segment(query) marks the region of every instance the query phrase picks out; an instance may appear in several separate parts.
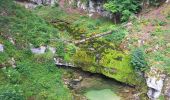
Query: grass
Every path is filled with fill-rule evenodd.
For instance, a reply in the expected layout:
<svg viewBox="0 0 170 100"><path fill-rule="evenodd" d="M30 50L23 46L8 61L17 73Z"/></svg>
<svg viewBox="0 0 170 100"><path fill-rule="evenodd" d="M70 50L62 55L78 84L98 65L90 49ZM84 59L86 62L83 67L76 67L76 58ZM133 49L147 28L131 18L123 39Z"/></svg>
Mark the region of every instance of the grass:
<svg viewBox="0 0 170 100"><path fill-rule="evenodd" d="M5 67L0 69L0 100L10 100L8 99L17 100L33 99L36 100L68 100L72 97L70 92L67 87L63 84L62 79L62 73L64 72L57 68L53 63L52 54L48 53L41 55L33 55L30 51L29 47L30 43L37 47L43 45L52 45L57 46L57 42L58 41L63 41L59 39L59 31L43 19L14 3L13 0L0 0L0 14L4 13L0 18L0 43L4 45L4 52L0 52L0 63L1 67ZM14 69L9 61L10 61L11 57L15 59L16 68ZM16 42L13 45L9 40L10 37ZM53 39L58 40L56 42L50 40L54 40Z"/></svg>

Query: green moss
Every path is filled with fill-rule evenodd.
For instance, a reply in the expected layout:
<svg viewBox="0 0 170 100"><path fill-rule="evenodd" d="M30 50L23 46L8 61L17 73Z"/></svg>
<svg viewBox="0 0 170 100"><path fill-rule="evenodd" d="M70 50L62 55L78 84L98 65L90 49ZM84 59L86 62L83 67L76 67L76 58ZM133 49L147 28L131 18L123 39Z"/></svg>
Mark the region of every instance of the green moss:
<svg viewBox="0 0 170 100"><path fill-rule="evenodd" d="M140 80L141 79L136 77L138 76L136 76L133 68L130 63L131 56L130 58L130 56L119 51L108 49L106 49L105 53L101 54L103 55L100 61L100 65L101 65L105 68L101 69L101 73L103 73L105 75L115 79L121 82L128 83L126 84L136 85Z"/></svg>
<svg viewBox="0 0 170 100"><path fill-rule="evenodd" d="M85 50L77 50L77 51L73 56L73 60L76 65L83 68L83 69L87 69L91 66L92 66L95 60L94 57L88 54L87 53Z"/></svg>

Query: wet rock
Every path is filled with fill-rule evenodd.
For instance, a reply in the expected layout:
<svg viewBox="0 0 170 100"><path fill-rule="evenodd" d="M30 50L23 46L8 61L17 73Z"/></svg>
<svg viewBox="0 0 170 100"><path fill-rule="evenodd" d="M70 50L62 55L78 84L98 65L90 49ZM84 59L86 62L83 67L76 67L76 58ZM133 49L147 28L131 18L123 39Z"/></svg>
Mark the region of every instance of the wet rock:
<svg viewBox="0 0 170 100"><path fill-rule="evenodd" d="M46 50L46 47L45 46L41 46L38 48L31 48L31 52L35 54L44 54Z"/></svg>
<svg viewBox="0 0 170 100"><path fill-rule="evenodd" d="M0 44L0 52L3 52L4 50L4 45L2 44Z"/></svg>
<svg viewBox="0 0 170 100"><path fill-rule="evenodd" d="M73 79L73 81L78 82L82 81L83 79L83 77L81 76L77 77L79 78Z"/></svg>
<svg viewBox="0 0 170 100"><path fill-rule="evenodd" d="M165 76L160 69L159 69L155 67L151 67L150 72L147 73L146 78L146 82L149 89L147 94L149 98L153 100L158 98L160 95L162 90L163 84L163 83Z"/></svg>

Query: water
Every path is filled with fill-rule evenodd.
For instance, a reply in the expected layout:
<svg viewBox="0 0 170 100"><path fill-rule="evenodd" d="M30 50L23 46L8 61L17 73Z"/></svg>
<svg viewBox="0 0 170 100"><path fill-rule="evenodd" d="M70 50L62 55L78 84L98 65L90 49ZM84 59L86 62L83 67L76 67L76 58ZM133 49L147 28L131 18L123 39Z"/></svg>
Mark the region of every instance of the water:
<svg viewBox="0 0 170 100"><path fill-rule="evenodd" d="M66 73L64 76L65 79L71 80L75 78L76 77L82 76L83 77L82 81L78 82L78 83L74 89L71 89L75 95L74 100L86 100L81 98L87 98L87 100L135 100L133 97L134 94L136 94L136 90L133 88L121 83L114 80L115 79L108 78L102 75L96 74L90 74L89 72L85 72L81 70L71 69L67 68L69 69L65 69Z"/></svg>
<svg viewBox="0 0 170 100"><path fill-rule="evenodd" d="M85 95L88 100L120 100L120 97L112 91L109 89L104 89L102 90L93 90L89 91L86 93L85 94Z"/></svg>

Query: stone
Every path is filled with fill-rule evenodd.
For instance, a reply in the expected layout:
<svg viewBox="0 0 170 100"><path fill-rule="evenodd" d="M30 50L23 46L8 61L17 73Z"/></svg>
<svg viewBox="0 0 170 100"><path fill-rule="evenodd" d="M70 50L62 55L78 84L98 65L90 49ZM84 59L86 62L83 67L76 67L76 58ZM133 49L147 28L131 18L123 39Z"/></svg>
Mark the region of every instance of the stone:
<svg viewBox="0 0 170 100"><path fill-rule="evenodd" d="M54 6L57 1L58 0L30 0L30 2L32 2L38 5L47 5Z"/></svg>
<svg viewBox="0 0 170 100"><path fill-rule="evenodd" d="M4 51L4 47L3 44L0 44L0 52L3 52Z"/></svg>
<svg viewBox="0 0 170 100"><path fill-rule="evenodd" d="M169 0L166 0L166 3L169 3Z"/></svg>
<svg viewBox="0 0 170 100"><path fill-rule="evenodd" d="M12 40L14 39L10 37L9 40L13 45L15 44L14 40Z"/></svg>
<svg viewBox="0 0 170 100"><path fill-rule="evenodd" d="M14 58L13 57L7 62L14 68L16 68L16 63Z"/></svg>
<svg viewBox="0 0 170 100"><path fill-rule="evenodd" d="M113 17L113 14L110 12L104 9L103 6L106 1L104 0L87 0L87 2L85 2L81 0L74 0L72 1L72 0L70 1L75 3L76 3L77 7L78 8L83 10L87 12L88 12L88 16L91 17L95 14L97 13L98 14L101 16L106 17L110 19L114 18ZM69 0L68 3L66 2L64 3L70 4L71 7L72 5L72 3L71 4ZM62 6L61 4L60 6Z"/></svg>
<svg viewBox="0 0 170 100"><path fill-rule="evenodd" d="M46 47L45 46L41 46L38 48L31 48L31 52L35 54L44 54L46 50Z"/></svg>
<svg viewBox="0 0 170 100"><path fill-rule="evenodd" d="M165 78L165 76L162 72L162 71L155 67L151 67L150 71L149 71L145 77L147 77L146 80L147 85L149 89L147 94L149 98L153 100L157 99L160 95L163 87L163 82Z"/></svg>

